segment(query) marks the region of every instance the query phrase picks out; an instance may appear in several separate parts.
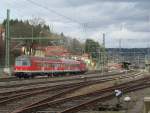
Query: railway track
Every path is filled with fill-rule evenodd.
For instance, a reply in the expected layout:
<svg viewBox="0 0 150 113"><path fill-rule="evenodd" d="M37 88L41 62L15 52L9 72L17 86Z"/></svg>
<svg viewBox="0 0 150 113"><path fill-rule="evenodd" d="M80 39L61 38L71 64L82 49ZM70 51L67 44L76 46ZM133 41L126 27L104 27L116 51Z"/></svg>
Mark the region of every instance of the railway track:
<svg viewBox="0 0 150 113"><path fill-rule="evenodd" d="M41 80L47 80L53 78L54 79L58 79L59 77L70 78L70 77L73 78L77 78L81 76L85 76L85 77L92 74L94 75L97 74L101 74L97 76L109 76L113 75L122 74L126 72L107 72L101 73L98 71L90 71L88 72L81 75L74 75L68 76L64 76L60 75L62 76L56 75L58 76L48 77L44 76L36 77L33 79L20 79L16 77L2 78L0 78L0 84L2 82L6 82L8 85L8 83L13 81L14 82L20 82L27 81L25 80L31 81L36 80L34 81ZM136 72L138 71L132 70L127 71L130 72Z"/></svg>
<svg viewBox="0 0 150 113"><path fill-rule="evenodd" d="M86 83L82 82L83 83L73 84L63 85L51 88L43 89L35 91L29 92L27 94L27 92L14 95L3 97L0 99L0 107L1 105L0 109L1 109L0 111L3 112L3 111L9 113L9 107L11 110L15 108L17 104L17 108L19 106L21 105L15 103L17 102L15 101L20 101L20 103L22 98L23 100L22 99L23 103L21 104L26 104L28 105L30 103L37 102L35 101L43 99L48 96L52 96L53 98L51 99L53 99L62 94L68 93L74 91L76 89L78 89L87 85L94 84L91 82ZM11 105L8 104L11 103ZM56 96L53 96L54 95ZM6 108L8 109L5 109Z"/></svg>
<svg viewBox="0 0 150 113"><path fill-rule="evenodd" d="M43 93L50 92L51 94L53 90L54 91L53 93L56 95L51 96L51 100L63 94L64 95L66 93L68 93L75 90L80 88L83 87L94 84L105 82L110 80L114 80L116 77L117 76L113 77L104 78L100 80L87 81L83 81L79 83L74 83L70 84L66 85L68 84L53 86L55 87L45 87L45 90L44 87L37 89L38 90L31 89L29 90L28 88L27 92L22 90L22 91L19 92L21 92L20 95L18 90L18 92L14 92L18 94L15 94L11 95L7 96L9 95L0 98L0 105L3 105L7 103L8 101L8 103L15 100L15 101L17 100L31 96L37 96L37 97L36 98L36 99L41 97L38 96L36 95ZM125 76L126 78L134 76L135 78L135 75L132 75L128 76L126 75L118 78L123 79ZM8 92L1 95L12 94L12 92ZM49 93L45 95L42 96L45 97L50 95ZM33 97L32 100L34 100ZM42 102L44 101L43 99ZM35 104L37 104L36 102Z"/></svg>
<svg viewBox="0 0 150 113"><path fill-rule="evenodd" d="M21 79L14 76L12 77L4 78L0 78L0 82L5 82L18 81L31 80L33 79ZM40 80L47 79L51 78L51 77L43 76L39 76L41 77L34 77L34 80ZM90 71L88 72L87 72L81 75L83 75L96 74L101 72L99 71ZM60 76L59 75L52 77L52 78L55 78L56 76L56 78ZM73 76L82 76L80 75L70 75ZM108 74L110 73L105 73L105 75ZM65 77L67 76L63 76L61 77ZM118 73L113 73L116 74Z"/></svg>
<svg viewBox="0 0 150 113"><path fill-rule="evenodd" d="M110 80L112 79L101 79L103 80L98 80L83 82L75 83L67 84L63 84L54 86L42 87L36 89L34 88L29 89L25 90L20 90L12 92L0 93L2 97L0 99L0 105L5 103L8 102L18 99L23 98L34 95L34 96L36 95L50 91L64 90L62 89L64 89L77 87L78 89L84 87L88 86L89 85L100 83L105 82Z"/></svg>
<svg viewBox="0 0 150 113"><path fill-rule="evenodd" d="M44 89L51 88L49 87L54 88L61 87L62 85L66 85L70 84L75 85L77 82L77 84L80 83L87 81L90 81L90 79L78 78L80 81L73 82L74 80L68 83L64 83L68 80L64 80L64 82L62 82L62 84L49 85L37 87L33 87L33 88L31 87L26 89L22 88L20 89L19 87L18 91L16 87L15 90L9 91L9 89L4 89L6 90L8 91L0 92L0 97L4 96L7 97L8 97L8 95L16 94L17 92L17 94L21 92L22 93L34 91ZM104 82L110 80L114 80L116 78L122 79L124 78L128 78L134 76L132 77L136 77L136 75L137 74L137 76L140 75L136 73L131 73L126 75L119 74L118 77L116 74L115 76L113 75L105 76L100 78L98 75L99 80L98 78L97 80L97 78L93 80L96 84L98 80L99 83L100 82ZM29 85L27 84L24 85L27 86L31 85L30 83ZM46 82L43 83L46 84L46 83L49 84L49 82L44 83ZM13 84L12 89L14 86ZM92 78L91 76L90 78ZM130 75L131 74L133 75Z"/></svg>
<svg viewBox="0 0 150 113"><path fill-rule="evenodd" d="M85 109L85 108L93 105L99 102L101 102L105 100L112 99L114 96L114 91L115 89L119 89L123 91L123 93L125 93L148 87L150 87L150 81L149 83L150 77L146 77L148 78L144 78L132 81L115 86L109 87L101 90L86 94L70 97L60 97L52 101L51 98L53 97L50 97L44 100L37 103L32 104L18 109L11 113L36 113L37 111L40 113L41 110L47 112L45 111L52 113L72 113L82 110L80 109Z"/></svg>
<svg viewBox="0 0 150 113"><path fill-rule="evenodd" d="M23 84L21 80L21 84L19 81L19 83L17 82L16 84L16 82L9 85L9 83L3 84L5 85L0 85L0 88L9 88L16 87L27 86L41 84L53 83L57 83L71 81L80 81L84 79L82 77L84 76L80 77L82 76L79 76L74 78L68 77L70 78L66 77L68 78L59 78L55 80L48 79L40 81L31 81L23 82ZM102 77L106 76L106 77L110 76L124 74L122 73L114 73L116 74L111 74L100 76L96 74L94 75L92 74L91 76L85 77L88 79L93 79Z"/></svg>
<svg viewBox="0 0 150 113"><path fill-rule="evenodd" d="M7 88L20 87L24 86L28 87L27 86L35 85L39 85L43 84L42 85L50 83L58 83L72 81L72 82L75 81L83 81L83 79L91 80L94 79L100 79L106 77L106 78L109 77L116 75L119 75L117 76L125 74L125 72L122 72L120 73L107 74L103 75L92 74L89 76L81 76L81 75L74 78L72 77L61 78L61 77L56 79L52 79L54 80L48 78L48 79L43 80L43 79L39 81L34 81L36 80L32 81L33 80L29 81L28 80L26 81L12 82L12 84L10 84L6 82L4 84L0 84L0 88L2 89L3 88ZM138 72L130 72L127 74L133 74Z"/></svg>

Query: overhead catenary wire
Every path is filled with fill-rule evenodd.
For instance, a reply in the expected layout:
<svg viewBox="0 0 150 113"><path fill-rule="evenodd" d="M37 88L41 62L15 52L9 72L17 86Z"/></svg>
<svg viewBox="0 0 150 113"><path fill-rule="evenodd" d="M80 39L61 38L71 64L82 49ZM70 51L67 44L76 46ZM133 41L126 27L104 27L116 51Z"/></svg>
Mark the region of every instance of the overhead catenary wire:
<svg viewBox="0 0 150 113"><path fill-rule="evenodd" d="M0 19L2 19L6 18L6 15L3 14L5 13L0 13ZM3 12L3 10L1 11Z"/></svg>
<svg viewBox="0 0 150 113"><path fill-rule="evenodd" d="M83 24L78 21L69 17L62 14L52 9L42 5L38 3L31 0L25 0L37 6L49 11L55 14L68 20L72 22L78 23L79 24Z"/></svg>
<svg viewBox="0 0 150 113"><path fill-rule="evenodd" d="M28 2L36 6L44 9L51 12L51 13L56 14L56 15L64 18L65 19L71 21L69 22L73 22L77 24L81 27L82 31L82 32L86 33L87 31L87 26L88 28L87 23L81 22L77 21L79 20L72 19L72 18L62 14L56 11L55 10L48 7L42 5L38 3L33 1L34 0L25 0ZM86 35L85 34L85 36L86 36Z"/></svg>
<svg viewBox="0 0 150 113"><path fill-rule="evenodd" d="M82 30L83 28L82 32L85 32L83 33L87 32L87 28L89 28L87 25L87 23L81 22L77 20L63 14L54 10L55 9L50 8L40 4L41 3L36 2L32 0L26 0L27 2L32 4L36 6L44 9L51 12L51 13L56 14L56 15L64 18L65 19L71 21L69 22L73 22L79 25L79 28L80 26ZM16 17L18 15L22 17L25 15L22 15L22 12L21 14L19 9L19 11L17 10L13 10L18 13L15 14L17 14ZM22 8L21 10L23 10Z"/></svg>
<svg viewBox="0 0 150 113"><path fill-rule="evenodd" d="M87 25L89 24L88 23L82 22L81 22L78 20L72 18L61 13L57 11L54 10L56 9L53 9L44 5L41 4L33 0L24 0L27 1L29 3L41 8L42 8L54 14L56 14L56 15L61 17L65 19L70 21L71 22L75 23L79 25L78 27L81 27L83 33L84 31L84 33L88 31L86 30L91 27ZM25 16L20 13L16 13L16 14L21 16L21 17ZM18 12L18 10L15 10L15 12ZM86 35L83 37L88 37Z"/></svg>

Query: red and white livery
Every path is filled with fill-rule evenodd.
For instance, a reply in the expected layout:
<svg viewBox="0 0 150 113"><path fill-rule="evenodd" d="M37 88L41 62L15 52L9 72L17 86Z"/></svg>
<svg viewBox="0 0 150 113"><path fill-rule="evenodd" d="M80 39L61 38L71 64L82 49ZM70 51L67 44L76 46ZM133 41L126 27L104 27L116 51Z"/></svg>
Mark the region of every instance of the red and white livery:
<svg viewBox="0 0 150 113"><path fill-rule="evenodd" d="M27 56L20 56L18 57L17 57L15 62L14 69L14 75L20 78L23 77L25 78L32 77L39 75L49 75L47 76L62 74L73 74L82 73L86 72L86 65L83 61L79 61L68 59L55 59L44 57Z"/></svg>

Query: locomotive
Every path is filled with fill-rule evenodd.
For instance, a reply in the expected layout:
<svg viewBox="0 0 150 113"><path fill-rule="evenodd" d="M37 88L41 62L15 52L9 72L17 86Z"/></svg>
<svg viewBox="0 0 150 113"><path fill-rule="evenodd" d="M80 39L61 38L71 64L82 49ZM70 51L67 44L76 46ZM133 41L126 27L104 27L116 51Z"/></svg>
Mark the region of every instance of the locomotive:
<svg viewBox="0 0 150 113"><path fill-rule="evenodd" d="M57 59L45 57L26 56L20 56L16 58L14 68L14 75L20 78L26 78L33 77L39 75L45 76L43 75L52 76L57 75L70 74L74 74L85 73L87 70L86 65L83 61L79 61L70 59Z"/></svg>

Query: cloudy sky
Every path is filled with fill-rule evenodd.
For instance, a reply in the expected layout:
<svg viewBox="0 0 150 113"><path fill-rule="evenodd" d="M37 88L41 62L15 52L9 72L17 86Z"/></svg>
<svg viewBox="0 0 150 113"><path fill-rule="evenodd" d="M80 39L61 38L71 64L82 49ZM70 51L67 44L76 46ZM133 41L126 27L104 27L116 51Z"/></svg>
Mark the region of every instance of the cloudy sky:
<svg viewBox="0 0 150 113"><path fill-rule="evenodd" d="M54 32L61 33L62 31L65 35L77 38L82 41L86 41L86 38L91 38L102 43L102 33L106 33L106 47L119 47L119 40L121 40L121 47L150 47L150 0L44 0L46 1L40 0L0 0L0 19L1 23L6 16L6 9L11 9L11 18L17 18L25 20L26 19L31 19L35 17L40 17L44 19L46 23L50 25Z"/></svg>

